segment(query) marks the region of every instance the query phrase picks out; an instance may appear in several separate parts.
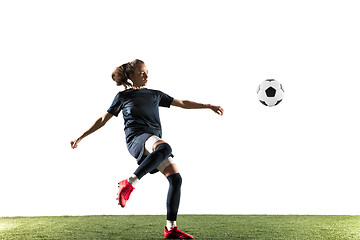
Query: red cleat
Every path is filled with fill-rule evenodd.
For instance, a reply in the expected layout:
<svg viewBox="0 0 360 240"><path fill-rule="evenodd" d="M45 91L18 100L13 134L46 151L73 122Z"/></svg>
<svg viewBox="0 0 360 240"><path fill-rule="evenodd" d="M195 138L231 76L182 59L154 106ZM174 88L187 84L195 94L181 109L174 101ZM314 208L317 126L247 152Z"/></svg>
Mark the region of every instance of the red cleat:
<svg viewBox="0 0 360 240"><path fill-rule="evenodd" d="M190 235L186 233L179 230L178 227L173 227L169 232L166 226L165 227L164 235L165 239L193 239L193 236Z"/></svg>
<svg viewBox="0 0 360 240"><path fill-rule="evenodd" d="M117 195L119 197L115 199L118 200L118 205L120 205L124 208L128 199L129 199L130 195L135 188L127 181L129 180L124 180L120 182L119 183L119 191Z"/></svg>

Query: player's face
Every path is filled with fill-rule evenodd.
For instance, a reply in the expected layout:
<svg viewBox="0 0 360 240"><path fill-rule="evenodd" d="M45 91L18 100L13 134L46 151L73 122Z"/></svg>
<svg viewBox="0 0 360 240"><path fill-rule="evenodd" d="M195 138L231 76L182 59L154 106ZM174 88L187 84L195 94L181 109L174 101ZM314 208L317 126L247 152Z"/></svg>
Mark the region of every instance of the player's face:
<svg viewBox="0 0 360 240"><path fill-rule="evenodd" d="M145 64L139 64L135 69L131 79L135 87L139 87L146 86L147 84L148 76L148 72L147 68Z"/></svg>

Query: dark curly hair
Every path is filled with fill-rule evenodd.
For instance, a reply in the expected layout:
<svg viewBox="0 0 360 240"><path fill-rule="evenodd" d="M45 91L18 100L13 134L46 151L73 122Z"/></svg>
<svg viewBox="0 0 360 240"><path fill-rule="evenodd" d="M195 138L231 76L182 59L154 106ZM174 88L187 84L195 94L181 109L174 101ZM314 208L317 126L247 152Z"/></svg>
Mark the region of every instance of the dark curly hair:
<svg viewBox="0 0 360 240"><path fill-rule="evenodd" d="M115 69L112 74L112 79L116 82L117 86L121 86L122 85L127 89L128 87L132 87L132 83L128 81L130 74L134 74L134 71L137 65L141 64L145 64L144 63L142 60L136 59L134 61L123 64Z"/></svg>

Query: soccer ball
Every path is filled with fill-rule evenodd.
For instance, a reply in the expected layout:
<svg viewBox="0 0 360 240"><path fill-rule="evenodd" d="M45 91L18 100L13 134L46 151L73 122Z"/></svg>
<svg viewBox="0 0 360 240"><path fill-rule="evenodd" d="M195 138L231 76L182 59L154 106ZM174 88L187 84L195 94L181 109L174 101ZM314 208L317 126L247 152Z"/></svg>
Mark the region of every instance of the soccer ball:
<svg viewBox="0 0 360 240"><path fill-rule="evenodd" d="M273 79L268 79L264 81L258 86L257 93L259 101L266 106L272 107L277 105L281 102L283 98L284 92L282 85L277 81Z"/></svg>

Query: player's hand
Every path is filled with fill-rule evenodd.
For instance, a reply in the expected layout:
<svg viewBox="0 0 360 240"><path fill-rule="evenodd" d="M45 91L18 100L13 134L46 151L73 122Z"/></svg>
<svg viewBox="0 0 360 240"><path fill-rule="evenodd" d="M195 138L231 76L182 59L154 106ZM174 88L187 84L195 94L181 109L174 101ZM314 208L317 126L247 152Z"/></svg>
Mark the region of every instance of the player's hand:
<svg viewBox="0 0 360 240"><path fill-rule="evenodd" d="M77 148L78 143L82 140L81 139L79 136L79 138L75 139L77 140L71 141L71 146L73 149Z"/></svg>
<svg viewBox="0 0 360 240"><path fill-rule="evenodd" d="M220 106L218 106L210 105L210 109L221 116L224 114L224 109Z"/></svg>

